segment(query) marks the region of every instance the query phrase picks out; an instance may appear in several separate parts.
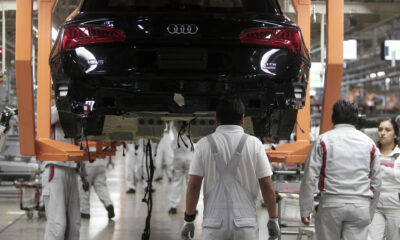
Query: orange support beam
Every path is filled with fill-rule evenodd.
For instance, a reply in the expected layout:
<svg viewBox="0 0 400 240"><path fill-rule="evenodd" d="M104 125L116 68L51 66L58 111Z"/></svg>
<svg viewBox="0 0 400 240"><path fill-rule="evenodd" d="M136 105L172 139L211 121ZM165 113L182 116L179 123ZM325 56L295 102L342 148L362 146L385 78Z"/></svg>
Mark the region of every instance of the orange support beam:
<svg viewBox="0 0 400 240"><path fill-rule="evenodd" d="M311 29L310 11L311 0L292 0L292 3L297 13L296 17L297 25L301 28L304 41L308 50L310 47L310 36L311 34L310 27ZM310 138L310 95L309 91L310 87L310 83L308 82L306 93L305 105L303 109L299 110L297 118L296 135L297 141L304 141L309 142Z"/></svg>
<svg viewBox="0 0 400 240"><path fill-rule="evenodd" d="M38 50L38 76L37 105L41 107L37 107L37 123L36 156L37 160L68 161L88 160L84 158L84 151L80 150L79 146L74 145L50 139L50 109L51 87L51 81L50 70L48 60L50 55L51 47L52 14L53 9L57 0L39 0L38 9Z"/></svg>
<svg viewBox="0 0 400 240"><path fill-rule="evenodd" d="M327 0L327 63L323 103L323 110L321 120L321 125L320 132L321 134L331 129L332 127L331 117L334 103L340 99L341 89L341 84L343 69L343 51L344 29L344 0Z"/></svg>
<svg viewBox="0 0 400 240"><path fill-rule="evenodd" d="M33 90L32 67L31 63L32 57L32 20L33 0L16 0L16 45L15 50L16 79L18 106L19 133L20 139L20 155L35 155L35 144L34 140L35 136L34 108L33 99Z"/></svg>
<svg viewBox="0 0 400 240"><path fill-rule="evenodd" d="M275 150L271 149L266 149L269 156L269 160L272 162L301 163L305 162L306 158L311 147L309 134L310 130L310 100L309 87L310 83L308 82L306 93L305 105L303 109L299 110L297 118L296 131L296 142L291 143L275 147ZM307 48L309 49L310 43L310 29L311 25L310 16L310 10L311 0L292 0L292 3L297 13L296 18L298 26L302 29L302 34Z"/></svg>
<svg viewBox="0 0 400 240"><path fill-rule="evenodd" d="M49 62L48 60L50 55L51 47L52 14L52 11L57 0L39 0L38 7L39 12L38 17L38 33L39 37L38 44L38 70L37 74L38 78L37 101L37 106L41 106L37 108L37 138L45 138L50 139L50 109L51 87L51 80Z"/></svg>
<svg viewBox="0 0 400 240"><path fill-rule="evenodd" d="M85 158L83 152L79 146L74 145L63 142L50 139L43 138L36 141L36 159L39 161L73 161L88 160L88 157Z"/></svg>

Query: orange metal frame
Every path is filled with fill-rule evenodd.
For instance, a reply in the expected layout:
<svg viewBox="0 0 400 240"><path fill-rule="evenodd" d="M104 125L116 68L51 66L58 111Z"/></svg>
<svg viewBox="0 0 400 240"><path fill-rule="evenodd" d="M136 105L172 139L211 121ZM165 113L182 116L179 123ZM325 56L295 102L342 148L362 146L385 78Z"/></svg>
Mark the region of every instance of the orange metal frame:
<svg viewBox="0 0 400 240"><path fill-rule="evenodd" d="M20 149L21 155L36 155L38 160L87 160L84 150L80 150L77 146L50 139L50 71L47 58L50 54L51 38L51 23L52 13L56 0L39 0L39 26L38 81L37 104L38 108L37 115L37 136L35 140L35 129L34 116L31 56L32 30L32 7L33 0L17 0L16 35L16 67L20 138ZM326 80L321 123L321 133L327 131L332 125L330 119L333 104L340 98L340 91L343 66L343 21L344 0L327 0L327 27L328 31ZM309 141L310 121L310 98L308 85L307 90L305 107L298 113L296 131L297 141L277 147L276 150L266 150L272 162L294 162L299 163L304 162L311 146ZM306 45L309 49L310 43L310 8L311 0L291 0L297 14L297 23L301 27ZM103 156L111 155L112 151L105 153L101 150L105 143L96 143L96 156Z"/></svg>
<svg viewBox="0 0 400 240"><path fill-rule="evenodd" d="M323 133L329 130L332 126L331 117L334 103L340 99L341 89L341 83L343 71L343 51L344 29L344 0L327 0L327 39L327 55L325 88L323 102L323 110L321 118L321 122L320 133Z"/></svg>
<svg viewBox="0 0 400 240"><path fill-rule="evenodd" d="M305 105L303 109L299 110L297 118L296 131L296 140L297 141L279 146L277 146L274 151L272 148L267 150L268 155L271 162L276 162L299 163L305 162L306 157L311 147L309 132L310 132L310 108L309 81L307 87ZM309 49L310 43L310 10L311 0L291 0L297 14L296 18L298 26L302 29L303 38L307 48Z"/></svg>
<svg viewBox="0 0 400 240"><path fill-rule="evenodd" d="M33 0L17 0L16 19L16 58L17 90L19 117L20 143L20 151L21 155L36 155L37 160L42 161L74 161L89 160L87 155L86 146L81 150L79 146L74 145L63 142L50 139L50 104L51 82L50 70L48 60L51 49L51 34L52 12L57 0L39 0L38 15L38 60L37 115L37 131L35 140L35 129L33 95L32 68L31 62L32 54L32 22ZM96 151L91 153L91 158L100 157L111 156L115 154L116 145L111 147L109 151L103 151L103 147L110 145L102 142L90 143L96 147Z"/></svg>
<svg viewBox="0 0 400 240"><path fill-rule="evenodd" d="M333 104L340 98L340 92L343 67L343 59L344 19L344 0L327 0L326 10L327 14L327 25L328 35L327 48L326 81L324 91L323 109L321 121L321 134L327 131L332 127L331 118ZM297 141L292 143L287 144L276 147L276 150L268 149L267 152L271 162L282 162L301 163L305 162L306 158L311 147L309 136L310 128L310 107L309 84L307 88L306 102L305 107L299 111L297 119L297 127L296 131ZM311 0L291 0L297 14L297 24L301 27L303 35L307 48L310 46L310 8Z"/></svg>

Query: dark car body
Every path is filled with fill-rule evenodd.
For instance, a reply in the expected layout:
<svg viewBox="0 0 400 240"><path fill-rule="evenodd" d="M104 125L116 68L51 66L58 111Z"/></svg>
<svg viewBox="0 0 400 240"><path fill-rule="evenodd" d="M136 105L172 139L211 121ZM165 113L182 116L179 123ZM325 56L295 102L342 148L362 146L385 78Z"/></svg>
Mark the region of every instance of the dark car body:
<svg viewBox="0 0 400 240"><path fill-rule="evenodd" d="M61 124L67 137L90 136L94 139L125 140L136 136L161 135L164 120L179 119L189 120L198 117L192 123L194 135L203 135L215 127L214 114L217 99L224 94L234 94L241 97L246 107L246 113L252 133L276 140L288 137L294 126L297 112L304 104L310 61L299 27L284 16L276 0L158 0L154 1L112 0L84 0L77 13L63 25L50 56L51 70Z"/></svg>

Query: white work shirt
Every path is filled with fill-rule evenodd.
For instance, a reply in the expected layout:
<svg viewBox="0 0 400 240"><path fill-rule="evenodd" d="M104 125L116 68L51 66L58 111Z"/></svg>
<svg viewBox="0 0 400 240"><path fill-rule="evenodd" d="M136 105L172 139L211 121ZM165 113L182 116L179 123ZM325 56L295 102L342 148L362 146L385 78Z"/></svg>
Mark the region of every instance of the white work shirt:
<svg viewBox="0 0 400 240"><path fill-rule="evenodd" d="M378 157L380 161L380 165L382 180L382 186L378 204L378 208L391 209L400 209L400 149L397 145L392 152L387 157L378 152Z"/></svg>
<svg viewBox="0 0 400 240"><path fill-rule="evenodd" d="M370 204L369 199L373 197L376 201L379 194L381 183L379 160L377 156L375 143L370 138L350 124L335 124L332 130L326 132L318 137L313 145L307 158L303 177L301 181L300 192L300 209L302 217L308 217L311 213L313 209L313 200L316 187L318 186L322 196L322 200L331 204L353 203L360 204Z"/></svg>
<svg viewBox="0 0 400 240"><path fill-rule="evenodd" d="M238 166L238 170L236 176L237 181L249 192L256 197L259 192L259 186L258 179L266 177L272 176L272 172L268 158L264 147L260 140L253 136L249 136L242 151L242 158ZM214 159L212 157L211 148L206 138L204 137L198 141L189 171L189 175L204 176L203 191L204 195L211 191L219 179L219 174L217 171ZM217 127L216 131L212 135L216 143L219 152L225 161L230 160L244 132L243 128L237 125L222 125Z"/></svg>

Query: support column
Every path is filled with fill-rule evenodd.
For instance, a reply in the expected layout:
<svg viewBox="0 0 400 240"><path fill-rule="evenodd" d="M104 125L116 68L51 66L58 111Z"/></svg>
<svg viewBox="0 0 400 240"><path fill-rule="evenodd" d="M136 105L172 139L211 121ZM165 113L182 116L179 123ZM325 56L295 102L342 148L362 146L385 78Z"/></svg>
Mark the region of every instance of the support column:
<svg viewBox="0 0 400 240"><path fill-rule="evenodd" d="M6 10L2 9L2 70L3 78L5 73L6 57L6 24L5 11Z"/></svg>
<svg viewBox="0 0 400 240"><path fill-rule="evenodd" d="M331 129L333 125L331 121L331 117L334 103L340 99L343 68L343 51L344 29L344 0L327 0L326 10L327 14L327 55L326 72L324 92L323 103L323 110L321 120L321 125L320 132L321 134Z"/></svg>
<svg viewBox="0 0 400 240"><path fill-rule="evenodd" d="M269 160L272 162L301 163L304 163L311 146L309 139L310 125L310 108L309 81L306 92L306 98L305 105L303 109L299 110L297 118L297 122L296 133L297 141L291 143L278 146L274 149L268 149L267 152L269 156ZM309 49L310 43L310 10L311 0L292 0L292 3L296 11L297 15L297 22L298 26L302 29L302 34L307 48Z"/></svg>
<svg viewBox="0 0 400 240"><path fill-rule="evenodd" d="M292 0L292 3L296 11L296 20L299 27L301 28L304 41L307 49L310 49L310 38L311 30L310 32L311 25L310 14L310 10L311 0ZM310 82L308 81L306 92L305 106L300 110L298 112L296 128L296 137L298 141L300 140L309 141L310 139Z"/></svg>
<svg viewBox="0 0 400 240"><path fill-rule="evenodd" d="M48 60L50 55L51 47L52 14L52 11L57 0L39 0L38 13L38 59L38 63L37 82L38 86L37 91L37 105L41 107L37 107L37 139L44 138L50 139L50 104L51 82L50 69Z"/></svg>
<svg viewBox="0 0 400 240"><path fill-rule="evenodd" d="M31 48L32 46L32 20L33 0L16 0L16 41L15 54L16 76L18 111L19 127L20 149L20 155L35 155L35 129L34 114L33 93L32 70L31 62L32 52Z"/></svg>

